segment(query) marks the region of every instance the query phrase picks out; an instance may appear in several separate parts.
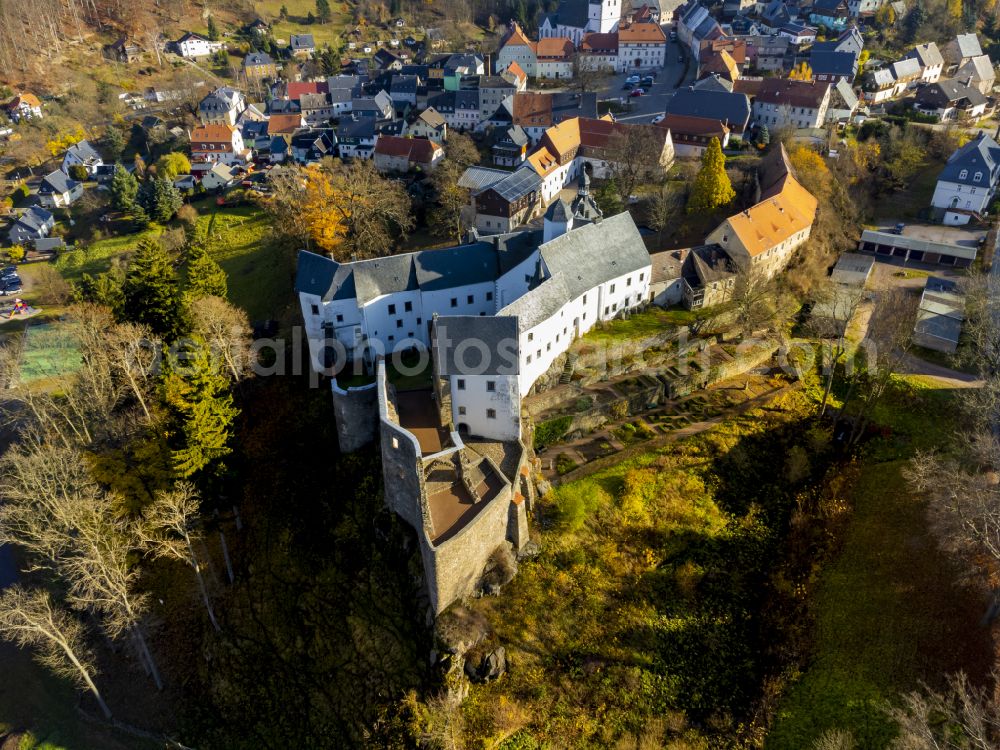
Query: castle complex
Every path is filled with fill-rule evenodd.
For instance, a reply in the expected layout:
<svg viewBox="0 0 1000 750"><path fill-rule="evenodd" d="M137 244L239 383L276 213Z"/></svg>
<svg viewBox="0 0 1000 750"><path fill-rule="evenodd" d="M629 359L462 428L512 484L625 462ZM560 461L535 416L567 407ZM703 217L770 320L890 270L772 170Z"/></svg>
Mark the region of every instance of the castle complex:
<svg viewBox="0 0 1000 750"><path fill-rule="evenodd" d="M353 450L377 438L382 452L386 505L415 528L420 543L426 582L434 614L477 589L493 558L520 551L528 540L527 512L534 498L529 469L530 428L522 421L521 400L572 342L598 324L645 306L649 296L651 261L637 228L628 212L604 219L581 179L581 192L571 206L561 199L549 206L541 229L531 228L483 239L473 236L463 245L343 264L308 252L301 253L296 284L309 341L311 360L317 371L326 371L335 348L376 370L375 384L346 390L333 384L334 408L342 450ZM385 357L413 350L431 355L432 387L413 392L395 389Z"/></svg>

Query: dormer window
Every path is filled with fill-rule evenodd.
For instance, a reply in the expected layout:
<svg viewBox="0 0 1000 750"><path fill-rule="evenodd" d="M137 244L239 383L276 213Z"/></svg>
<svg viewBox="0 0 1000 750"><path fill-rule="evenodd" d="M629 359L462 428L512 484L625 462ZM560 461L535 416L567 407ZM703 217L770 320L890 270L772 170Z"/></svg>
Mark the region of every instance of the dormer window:
<svg viewBox="0 0 1000 750"><path fill-rule="evenodd" d="M960 171L959 178L960 180L964 180L968 178L968 169L964 169Z"/></svg>
<svg viewBox="0 0 1000 750"><path fill-rule="evenodd" d="M981 171L978 171L974 174L973 181L978 183L982 180L983 174Z"/></svg>

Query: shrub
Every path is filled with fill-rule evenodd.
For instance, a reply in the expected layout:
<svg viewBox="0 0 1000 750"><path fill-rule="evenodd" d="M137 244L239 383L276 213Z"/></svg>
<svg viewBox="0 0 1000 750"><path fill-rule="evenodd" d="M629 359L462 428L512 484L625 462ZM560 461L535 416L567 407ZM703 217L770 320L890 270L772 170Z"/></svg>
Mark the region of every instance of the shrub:
<svg viewBox="0 0 1000 750"><path fill-rule="evenodd" d="M85 166L77 164L69 166L68 174L70 178L78 182L83 182L88 179L89 175Z"/></svg>
<svg viewBox="0 0 1000 750"><path fill-rule="evenodd" d="M578 464L569 456L565 454L560 454L556 459L556 470L559 475L564 475L577 468Z"/></svg>
<svg viewBox="0 0 1000 750"><path fill-rule="evenodd" d="M573 421L571 416L563 416L542 422L536 425L534 436L534 446L536 450L546 447L556 442L563 437Z"/></svg>
<svg viewBox="0 0 1000 750"><path fill-rule="evenodd" d="M18 263L24 260L26 253L25 248L21 245L14 245L7 249L7 255L11 262Z"/></svg>
<svg viewBox="0 0 1000 750"><path fill-rule="evenodd" d="M15 198L26 198L30 195L30 191L28 187L25 183L21 183L20 185L15 188L13 194Z"/></svg>

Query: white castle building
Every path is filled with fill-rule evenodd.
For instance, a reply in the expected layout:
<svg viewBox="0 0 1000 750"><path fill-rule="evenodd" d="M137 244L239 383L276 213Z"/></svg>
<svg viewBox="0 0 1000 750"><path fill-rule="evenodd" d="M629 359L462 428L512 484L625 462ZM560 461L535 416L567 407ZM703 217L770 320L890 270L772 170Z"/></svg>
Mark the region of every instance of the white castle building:
<svg viewBox="0 0 1000 750"><path fill-rule="evenodd" d="M584 34L592 32L609 33L616 30L621 18L623 0L561 0L556 12L545 15L539 27L539 37L569 37L577 48L581 44Z"/></svg>
<svg viewBox="0 0 1000 750"><path fill-rule="evenodd" d="M547 209L542 227L471 240L460 246L342 264L309 252L300 253L297 286L314 369L326 372L331 349L345 350L353 359L374 365L377 376L374 384L344 390L333 382L333 403L342 450L349 451L377 438L381 450L386 506L416 530L430 609L435 616L455 601L496 584L497 558L521 552L528 541L527 513L535 496L530 476L530 436L521 421L521 401L572 342L601 322L619 317L647 304L652 262L628 212L604 219L583 183L572 207L560 198ZM426 351L432 359L432 385L418 390L397 390L390 381L385 356L412 348Z"/></svg>

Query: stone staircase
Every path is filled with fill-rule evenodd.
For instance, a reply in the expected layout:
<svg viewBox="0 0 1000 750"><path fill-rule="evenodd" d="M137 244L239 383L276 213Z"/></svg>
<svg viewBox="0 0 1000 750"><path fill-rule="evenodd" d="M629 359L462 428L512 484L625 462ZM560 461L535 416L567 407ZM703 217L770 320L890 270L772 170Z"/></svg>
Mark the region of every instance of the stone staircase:
<svg viewBox="0 0 1000 750"><path fill-rule="evenodd" d="M570 384L575 367L578 358L578 354L574 352L567 352L564 368L559 378L559 384Z"/></svg>

